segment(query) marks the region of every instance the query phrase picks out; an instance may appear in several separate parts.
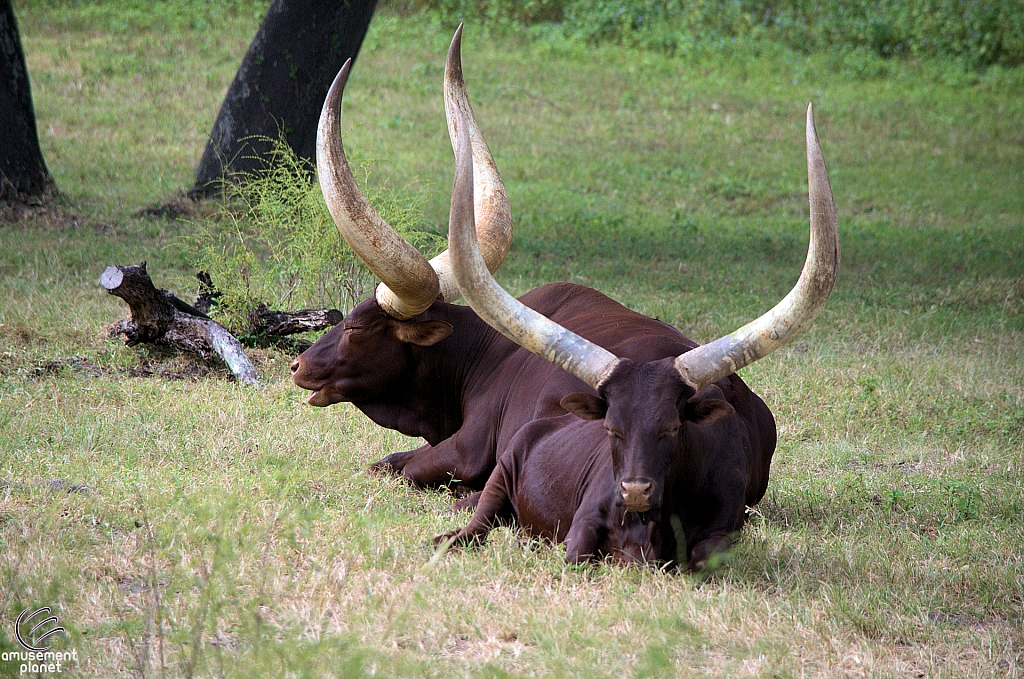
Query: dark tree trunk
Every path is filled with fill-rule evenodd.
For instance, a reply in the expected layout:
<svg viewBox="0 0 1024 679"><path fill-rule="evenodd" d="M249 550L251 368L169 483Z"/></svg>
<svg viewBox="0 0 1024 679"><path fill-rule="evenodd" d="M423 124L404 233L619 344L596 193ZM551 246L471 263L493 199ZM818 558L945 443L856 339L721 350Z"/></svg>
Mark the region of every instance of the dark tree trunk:
<svg viewBox="0 0 1024 679"><path fill-rule="evenodd" d="M47 169L39 146L34 111L28 74L11 0L0 0L0 202L24 201L29 198L47 195L52 189L52 180Z"/></svg>
<svg viewBox="0 0 1024 679"><path fill-rule="evenodd" d="M270 144L260 137L278 138L283 131L290 146L301 157L314 162L317 124L324 99L331 83L345 61L356 56L372 17L377 0L273 0L260 28L250 46L223 102L196 173L196 181L190 195L199 197L218 192L220 179L239 172L259 172L272 160L269 154Z"/></svg>

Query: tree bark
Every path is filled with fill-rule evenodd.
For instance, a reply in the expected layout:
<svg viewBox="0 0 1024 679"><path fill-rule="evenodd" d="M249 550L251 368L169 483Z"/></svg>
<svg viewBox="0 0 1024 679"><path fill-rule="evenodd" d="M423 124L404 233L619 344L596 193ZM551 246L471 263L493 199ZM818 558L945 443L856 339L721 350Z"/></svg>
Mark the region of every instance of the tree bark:
<svg viewBox="0 0 1024 679"><path fill-rule="evenodd" d="M377 0L273 0L261 26L251 44L223 102L197 170L195 184L189 195L195 198L216 194L221 188L220 180L238 173L256 173L266 168L272 161L268 139L278 139L283 132L290 147L302 158L314 163L317 124L324 99L334 77L348 58L355 58L369 25Z"/></svg>
<svg viewBox="0 0 1024 679"><path fill-rule="evenodd" d="M53 183L43 158L39 144L27 68L11 0L0 0L0 202L26 202L30 199L43 197L52 192Z"/></svg>
<svg viewBox="0 0 1024 679"><path fill-rule="evenodd" d="M131 311L131 317L117 322L109 331L110 336L121 336L129 346L141 343L161 344L198 355L205 360L212 360L216 355L222 359L239 381L249 384L258 384L258 376L240 343L231 333L199 311L165 290L155 288L144 263L136 266L108 265L101 277L101 284L109 293L125 300Z"/></svg>
<svg viewBox="0 0 1024 679"><path fill-rule="evenodd" d="M344 313L336 309L305 309L291 312L274 310L264 307L260 307L250 314L249 323L254 331L269 336L284 336L312 331L317 331L333 327L344 320Z"/></svg>

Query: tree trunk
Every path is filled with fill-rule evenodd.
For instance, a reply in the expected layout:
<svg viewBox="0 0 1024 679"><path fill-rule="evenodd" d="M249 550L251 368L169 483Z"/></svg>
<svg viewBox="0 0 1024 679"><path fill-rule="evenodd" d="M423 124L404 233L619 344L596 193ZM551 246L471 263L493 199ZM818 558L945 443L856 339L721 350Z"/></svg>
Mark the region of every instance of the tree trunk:
<svg viewBox="0 0 1024 679"><path fill-rule="evenodd" d="M28 74L11 0L0 0L0 202L22 202L47 195L52 191L53 185L39 146L35 117Z"/></svg>
<svg viewBox="0 0 1024 679"><path fill-rule="evenodd" d="M251 44L223 102L196 173L196 180L190 195L200 197L218 193L221 180L239 172L260 172L272 161L266 138L277 139L283 132L291 148L301 157L315 164L315 145L318 120L325 96L334 77L348 58L355 58L369 25L377 0L273 0L261 26Z"/></svg>

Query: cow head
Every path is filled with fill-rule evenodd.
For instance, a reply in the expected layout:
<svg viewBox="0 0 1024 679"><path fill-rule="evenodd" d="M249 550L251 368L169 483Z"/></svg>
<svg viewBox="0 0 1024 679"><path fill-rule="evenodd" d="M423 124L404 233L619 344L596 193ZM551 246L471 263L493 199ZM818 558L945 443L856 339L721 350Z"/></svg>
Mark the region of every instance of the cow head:
<svg viewBox="0 0 1024 679"><path fill-rule="evenodd" d="M706 426L732 414L734 410L717 386L711 385L698 392L681 380L672 357L641 364L623 358L600 387L598 395L582 392L569 394L560 401L562 407L584 420L603 420L609 439L616 482L616 503L627 511L645 514L659 509L663 500L666 481L681 453L685 455L683 431L687 425Z"/></svg>
<svg viewBox="0 0 1024 679"><path fill-rule="evenodd" d="M375 300L367 300L360 304L337 326L328 332L294 361L291 367L293 380L296 385L314 392L308 399L308 404L322 407L341 402L367 402L380 400L381 396L394 390L395 386L412 371L414 360L412 346L430 347L449 335L454 327L448 322L436 320L399 320L383 312Z"/></svg>
<svg viewBox="0 0 1024 679"><path fill-rule="evenodd" d="M771 310L731 334L677 356L640 365L620 358L519 303L496 283L481 259L473 231L472 162L466 133L459 136L457 146L457 169L452 202L449 237L455 277L468 303L487 323L517 343L570 372L595 389L596 394L576 393L563 398L561 406L585 419L603 419L611 441L619 502L628 511L647 512L660 506L669 467L680 450L679 437L689 425L706 426L734 412L718 388L711 385L782 346L811 323L823 307L835 283L839 258L837 225L832 195L809 105L806 122L811 238L804 268L794 289Z"/></svg>
<svg viewBox="0 0 1024 679"><path fill-rule="evenodd" d="M355 308L340 325L326 334L292 363L293 382L314 392L307 401L312 405L324 406L343 401L377 401L394 391L398 379L409 374L413 356L412 347L432 346L454 330L447 322L425 319L424 314L437 300L452 301L460 296L446 251L429 262L380 217L361 192L347 162L340 133L342 96L351 65L350 59L339 72L326 98L319 123L317 143L317 164L319 181L330 212L343 238L381 281L373 297ZM475 224L488 270L493 271L502 263L511 243L511 216L505 191L492 158L473 115L462 74L460 50L461 26L449 50L444 79L445 106L454 145L456 119L465 128L471 147Z"/></svg>

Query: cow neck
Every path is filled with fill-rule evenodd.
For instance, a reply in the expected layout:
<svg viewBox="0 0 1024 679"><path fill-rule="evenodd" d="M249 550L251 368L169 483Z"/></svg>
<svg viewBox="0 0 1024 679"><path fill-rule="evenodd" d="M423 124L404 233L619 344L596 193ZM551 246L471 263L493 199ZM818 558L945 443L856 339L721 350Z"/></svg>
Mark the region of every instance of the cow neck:
<svg viewBox="0 0 1024 679"><path fill-rule="evenodd" d="M681 426L680 441L673 453L673 457L670 470L666 479L663 507L670 512L682 512L687 501L694 493L702 490L707 482L717 451L718 446L714 431L719 428L715 425L705 427L684 421Z"/></svg>
<svg viewBox="0 0 1024 679"><path fill-rule="evenodd" d="M514 384L510 370L522 369L522 362L509 359L518 352L523 352L526 357L533 356L488 325L467 307L463 307L473 315L470 320L472 331L466 333L464 339L467 349L466 359L461 363L462 413L467 414L475 404L481 410L493 409L494 416L500 416L501 410L496 408L494 404L504 402L508 392Z"/></svg>
<svg viewBox="0 0 1024 679"><path fill-rule="evenodd" d="M409 345L407 349L413 353L413 369L403 389L392 394L386 401L353 403L377 424L398 431L407 436L422 437L432 446L452 436L463 426L462 406L467 376L474 373L472 365L479 362L480 335L491 330L467 307L436 302L416 320L437 320L449 323L454 327L451 335L432 346L424 347Z"/></svg>

